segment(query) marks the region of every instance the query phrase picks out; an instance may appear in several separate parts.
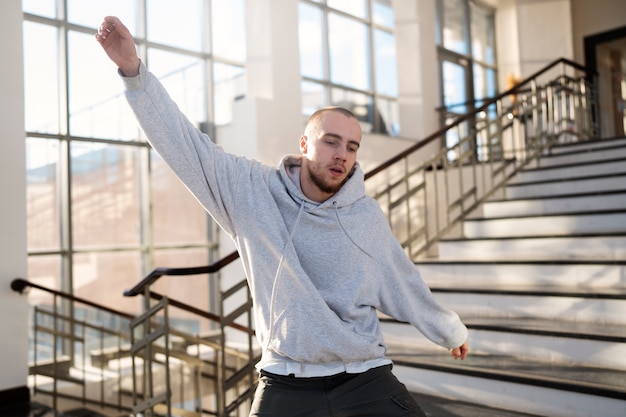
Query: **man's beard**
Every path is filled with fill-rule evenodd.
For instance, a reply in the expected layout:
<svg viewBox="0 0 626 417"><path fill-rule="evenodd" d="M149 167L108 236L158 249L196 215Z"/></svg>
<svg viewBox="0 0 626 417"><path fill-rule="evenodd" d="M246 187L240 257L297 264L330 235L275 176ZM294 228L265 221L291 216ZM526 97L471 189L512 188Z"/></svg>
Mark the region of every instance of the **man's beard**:
<svg viewBox="0 0 626 417"><path fill-rule="evenodd" d="M337 193L348 180L350 177L354 168L354 166L340 183L332 183L324 179L321 174L319 176L315 170L309 169L309 177L312 182L323 192L329 194L333 194Z"/></svg>

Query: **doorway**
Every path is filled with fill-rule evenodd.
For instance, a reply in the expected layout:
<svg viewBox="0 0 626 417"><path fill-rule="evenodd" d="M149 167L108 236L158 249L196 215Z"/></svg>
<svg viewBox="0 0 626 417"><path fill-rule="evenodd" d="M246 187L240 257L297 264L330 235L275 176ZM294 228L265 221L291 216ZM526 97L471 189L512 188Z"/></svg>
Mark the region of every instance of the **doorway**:
<svg viewBox="0 0 626 417"><path fill-rule="evenodd" d="M606 138L626 136L626 26L609 31L585 37L584 42L585 66L597 74L597 90L599 106L597 113L597 122L601 137Z"/></svg>

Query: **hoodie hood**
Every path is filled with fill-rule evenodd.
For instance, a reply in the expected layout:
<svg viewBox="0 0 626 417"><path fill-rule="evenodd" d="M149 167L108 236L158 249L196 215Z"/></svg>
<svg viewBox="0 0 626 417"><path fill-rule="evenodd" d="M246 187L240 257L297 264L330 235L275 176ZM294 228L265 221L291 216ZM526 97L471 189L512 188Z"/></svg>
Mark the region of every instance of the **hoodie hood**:
<svg viewBox="0 0 626 417"><path fill-rule="evenodd" d="M279 170L287 189L288 193L297 204L304 202L311 204L320 208L331 207L334 205L338 208L348 206L365 196L364 178L364 174L357 161L352 173L346 182L339 191L327 200L321 203L313 201L304 195L300 185L300 177L303 155L287 155L282 158L279 166Z"/></svg>

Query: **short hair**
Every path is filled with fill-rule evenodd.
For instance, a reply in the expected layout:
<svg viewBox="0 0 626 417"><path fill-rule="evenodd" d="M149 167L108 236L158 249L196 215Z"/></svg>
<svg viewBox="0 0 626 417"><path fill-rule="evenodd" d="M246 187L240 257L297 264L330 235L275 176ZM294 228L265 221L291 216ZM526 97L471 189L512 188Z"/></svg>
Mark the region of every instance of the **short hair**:
<svg viewBox="0 0 626 417"><path fill-rule="evenodd" d="M358 121L358 119L354 113L350 110L344 107L336 106L327 106L318 109L310 116L305 126L305 134L309 134L314 126L317 130L319 121L325 113L332 112L337 112L347 117Z"/></svg>
<svg viewBox="0 0 626 417"><path fill-rule="evenodd" d="M355 114L350 110L344 107L338 106L327 106L319 109L314 112L309 118L307 122L307 125L314 121L318 119L324 114L331 111L338 112L344 115L344 116L358 120Z"/></svg>

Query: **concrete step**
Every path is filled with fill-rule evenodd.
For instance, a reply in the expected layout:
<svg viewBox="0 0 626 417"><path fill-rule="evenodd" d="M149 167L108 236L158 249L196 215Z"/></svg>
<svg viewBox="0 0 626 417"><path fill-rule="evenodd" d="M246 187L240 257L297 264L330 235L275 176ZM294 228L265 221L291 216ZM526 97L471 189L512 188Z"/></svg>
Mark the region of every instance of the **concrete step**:
<svg viewBox="0 0 626 417"><path fill-rule="evenodd" d="M459 401L477 402L512 411L554 417L623 417L626 406L626 390L623 386L624 373L608 369L571 366L532 361L524 361L511 356L471 355L463 362L451 360L446 353L436 354L424 354L409 352L390 353L390 356L395 363L394 372L410 391L428 395L447 394Z"/></svg>
<svg viewBox="0 0 626 417"><path fill-rule="evenodd" d="M537 261L546 260L561 260L616 261L626 259L626 234L617 234L613 235L558 236L520 237L511 238L453 239L443 240L438 243L439 260L458 261L478 261L533 260Z"/></svg>
<svg viewBox="0 0 626 417"><path fill-rule="evenodd" d="M621 173L626 173L626 159L612 159L600 162L596 161L579 163L568 165L561 165L542 168L526 169L517 174L509 183L512 184L530 182L539 182L553 180L580 178L594 176L611 175Z"/></svg>
<svg viewBox="0 0 626 417"><path fill-rule="evenodd" d="M543 156L533 165L529 168L550 167L575 164L584 162L601 161L622 158L626 158L626 146L620 143L607 143L606 146L599 146L594 149L571 150L563 152L556 152L550 155Z"/></svg>
<svg viewBox="0 0 626 417"><path fill-rule="evenodd" d="M516 356L521 360L532 360L581 366L610 368L626 373L626 364L623 359L626 349L626 335L624 326L620 324L609 324L578 322L560 319L509 317L461 317L469 330L468 344L472 353ZM383 316L381 323L385 341L390 351L402 347L422 352L437 351L442 349L426 338L409 324L388 320Z"/></svg>
<svg viewBox="0 0 626 417"><path fill-rule="evenodd" d="M567 214L555 214L536 216L500 218L467 219L463 223L463 232L465 237L470 238L522 237L527 236L555 236L578 235L626 232L626 211L598 211L591 213Z"/></svg>
<svg viewBox="0 0 626 417"><path fill-rule="evenodd" d="M490 201L483 203L480 211L473 218L483 217L492 218L519 216L540 215L588 212L604 210L616 210L626 208L626 184L624 189L605 193L591 193L579 195L561 196L537 198L517 199Z"/></svg>
<svg viewBox="0 0 626 417"><path fill-rule="evenodd" d="M538 288L545 287L549 288L561 285L582 290L626 289L626 260L608 262L584 261L573 260L569 261L510 261L506 262L478 261L457 262L434 260L432 261L421 261L416 264L425 282L431 287L466 288L481 288L487 284L496 287L506 285L514 287L527 286Z"/></svg>
<svg viewBox="0 0 626 417"><path fill-rule="evenodd" d="M440 417L534 417L542 417L535 414L531 414L498 408L492 407L486 404L479 404L474 402L460 401L454 398L428 395L420 393L411 393L427 416Z"/></svg>
<svg viewBox="0 0 626 417"><path fill-rule="evenodd" d="M488 318L544 319L570 321L585 323L626 325L626 289L617 290L610 288L592 290L562 287L496 286L486 283L481 287L465 288L431 287L436 299L443 305L448 306L461 316Z"/></svg>
<svg viewBox="0 0 626 417"><path fill-rule="evenodd" d="M614 175L593 176L571 180L550 180L539 182L529 182L508 184L505 188L506 199L516 199L546 197L565 196L569 196L581 194L622 191L626 182L626 174L612 174Z"/></svg>
<svg viewBox="0 0 626 417"><path fill-rule="evenodd" d="M552 155L577 152L587 152L610 147L615 147L617 146L626 147L626 137L619 138L615 138L595 140L576 142L572 143L555 145L547 152L547 155Z"/></svg>

